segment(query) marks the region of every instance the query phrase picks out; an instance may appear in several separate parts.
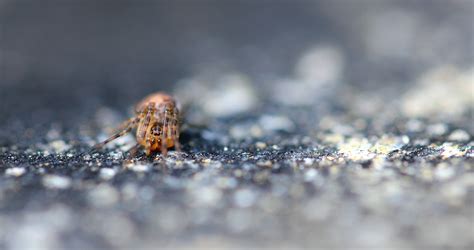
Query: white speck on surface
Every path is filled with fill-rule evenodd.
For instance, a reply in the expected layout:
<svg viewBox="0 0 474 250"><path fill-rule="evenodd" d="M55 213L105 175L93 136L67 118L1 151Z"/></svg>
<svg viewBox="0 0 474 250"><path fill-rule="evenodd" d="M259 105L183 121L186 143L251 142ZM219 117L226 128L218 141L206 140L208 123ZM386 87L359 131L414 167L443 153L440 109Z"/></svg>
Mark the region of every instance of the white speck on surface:
<svg viewBox="0 0 474 250"><path fill-rule="evenodd" d="M67 177L63 176L55 175L45 175L42 180L43 185L48 188L55 189L66 189L70 187L71 183L71 179Z"/></svg>
<svg viewBox="0 0 474 250"><path fill-rule="evenodd" d="M283 131L290 132L294 130L295 126L293 122L287 117L286 116L274 115L264 115L262 116L261 116L258 122L261 127L266 131Z"/></svg>
<svg viewBox="0 0 474 250"><path fill-rule="evenodd" d="M210 164L212 161L212 159L208 158L206 158L202 160L202 163L206 164Z"/></svg>
<svg viewBox="0 0 474 250"><path fill-rule="evenodd" d="M258 161L257 161L256 165L260 167L262 167L271 168L273 165L272 161L268 160L260 160ZM247 164L246 166L248 166Z"/></svg>
<svg viewBox="0 0 474 250"><path fill-rule="evenodd" d="M435 177L439 180L446 180L452 178L455 174L455 172L454 167L449 165L445 163L442 163L437 166L435 172L434 170Z"/></svg>
<svg viewBox="0 0 474 250"><path fill-rule="evenodd" d="M13 176L18 177L22 175L26 172L26 169L22 167L12 167L14 168L10 168L6 169L5 174L9 176Z"/></svg>
<svg viewBox="0 0 474 250"><path fill-rule="evenodd" d="M67 144L62 140L55 140L51 142L50 141L49 145L53 150L53 151L57 153L61 153L69 149L70 149L71 146Z"/></svg>
<svg viewBox="0 0 474 250"><path fill-rule="evenodd" d="M195 206L204 207L211 207L216 206L219 200L221 199L222 193L218 188L214 187L200 187L190 191L191 199L192 201Z"/></svg>
<svg viewBox="0 0 474 250"><path fill-rule="evenodd" d="M108 184L100 184L100 185L96 187L89 191L88 197L90 202L95 206L99 207L103 207L110 206L116 203L119 199L119 194L113 187Z"/></svg>
<svg viewBox="0 0 474 250"><path fill-rule="evenodd" d="M315 159L311 158L304 158L303 161L305 166L310 166L314 164Z"/></svg>
<svg viewBox="0 0 474 250"><path fill-rule="evenodd" d="M409 143L409 137L407 136L396 137L388 136L383 136L378 140L376 141L373 147L371 147L370 151L373 152L380 154L386 155L391 152L391 151L396 150L401 148L408 143Z"/></svg>
<svg viewBox="0 0 474 250"><path fill-rule="evenodd" d="M263 142L259 142L261 141L257 142L256 141L255 146L259 149L265 149L267 146L267 144Z"/></svg>
<svg viewBox="0 0 474 250"><path fill-rule="evenodd" d="M470 135L465 131L460 129L456 129L458 130L455 130L449 135L448 140L453 141L461 141L459 142L468 141L470 139Z"/></svg>
<svg viewBox="0 0 474 250"><path fill-rule="evenodd" d="M366 138L349 138L347 141L342 143L338 145L339 152L343 154L351 160L356 161L362 161L369 160L375 157L375 153L369 151L372 146Z"/></svg>
<svg viewBox="0 0 474 250"><path fill-rule="evenodd" d="M37 223L24 224L20 227L16 228L16 232L8 240L8 246L12 249L59 249L59 240L57 236L57 232L52 228L45 225L37 222Z"/></svg>
<svg viewBox="0 0 474 250"><path fill-rule="evenodd" d="M316 178L318 174L317 170L316 170L312 168L308 170L307 170L304 175L304 180L308 182L311 181L312 181Z"/></svg>
<svg viewBox="0 0 474 250"><path fill-rule="evenodd" d="M132 200L136 198L138 192L138 188L136 184L132 183L127 183L122 187L121 192L122 196L121 194L123 200Z"/></svg>
<svg viewBox="0 0 474 250"><path fill-rule="evenodd" d="M410 142L409 136L403 136L383 136L374 141L372 140L370 141L366 138L353 137L346 140L342 142L338 143L339 152L343 154L351 160L356 161L362 161L374 159L376 157L386 157L389 153L393 151L401 148Z"/></svg>
<svg viewBox="0 0 474 250"><path fill-rule="evenodd" d="M242 207L248 207L252 206L255 202L257 197L257 194L251 190L249 189L240 189L242 190L238 190L234 195L234 201L237 206Z"/></svg>
<svg viewBox="0 0 474 250"><path fill-rule="evenodd" d="M148 172L150 170L150 166L145 164L130 164L125 166L127 167L127 168L135 172Z"/></svg>
<svg viewBox="0 0 474 250"><path fill-rule="evenodd" d="M46 137L49 140L56 140L60 138L61 134L58 128L52 128L47 132Z"/></svg>
<svg viewBox="0 0 474 250"><path fill-rule="evenodd" d="M114 177L116 173L116 170L112 168L101 168L99 174L100 178L105 179L103 180L108 180Z"/></svg>
<svg viewBox="0 0 474 250"><path fill-rule="evenodd" d="M114 159L116 160L120 160L123 156L123 152L121 151L110 151L109 155Z"/></svg>
<svg viewBox="0 0 474 250"><path fill-rule="evenodd" d="M413 132L419 132L423 130L424 126L425 126L423 122L422 122L418 119L411 119L406 123L406 127L408 131Z"/></svg>
<svg viewBox="0 0 474 250"><path fill-rule="evenodd" d="M238 183L236 179L231 177L219 177L216 181L216 185L221 189L233 189L237 187Z"/></svg>
<svg viewBox="0 0 474 250"><path fill-rule="evenodd" d="M445 134L448 132L448 128L446 124L442 123L437 123L435 124L429 125L427 128L427 133L432 136L440 136Z"/></svg>
<svg viewBox="0 0 474 250"><path fill-rule="evenodd" d="M472 95L472 86L474 69L463 71L448 65L445 65L434 69L421 76L416 85L403 96L401 106L403 113L409 117L449 117L458 116L465 112L468 108L474 106L474 99Z"/></svg>

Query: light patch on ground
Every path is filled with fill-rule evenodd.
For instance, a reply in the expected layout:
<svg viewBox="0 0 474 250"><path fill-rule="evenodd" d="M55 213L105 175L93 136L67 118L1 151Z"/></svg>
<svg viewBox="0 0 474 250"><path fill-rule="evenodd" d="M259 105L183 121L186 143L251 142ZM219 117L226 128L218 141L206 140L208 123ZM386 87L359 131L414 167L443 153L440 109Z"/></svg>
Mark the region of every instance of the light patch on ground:
<svg viewBox="0 0 474 250"><path fill-rule="evenodd" d="M8 168L5 172L6 175L9 176L13 176L17 177L23 175L26 171L26 169L22 167L14 167L12 168Z"/></svg>
<svg viewBox="0 0 474 250"><path fill-rule="evenodd" d="M443 66L430 71L421 77L416 85L405 94L402 98L401 109L404 114L410 117L455 116L461 115L474 105L474 100L473 96L474 92L474 69L463 71L457 69L449 66Z"/></svg>
<svg viewBox="0 0 474 250"><path fill-rule="evenodd" d="M54 175L47 175L43 177L42 182L45 187L52 189L65 189L70 187L72 182L70 178L64 176Z"/></svg>
<svg viewBox="0 0 474 250"><path fill-rule="evenodd" d="M409 143L409 139L407 136L397 137L388 136L384 136L373 142L370 141L366 138L361 138L353 137L343 141L337 145L339 152L349 159L353 161L364 161L373 159L378 156L385 157L391 152L400 148Z"/></svg>

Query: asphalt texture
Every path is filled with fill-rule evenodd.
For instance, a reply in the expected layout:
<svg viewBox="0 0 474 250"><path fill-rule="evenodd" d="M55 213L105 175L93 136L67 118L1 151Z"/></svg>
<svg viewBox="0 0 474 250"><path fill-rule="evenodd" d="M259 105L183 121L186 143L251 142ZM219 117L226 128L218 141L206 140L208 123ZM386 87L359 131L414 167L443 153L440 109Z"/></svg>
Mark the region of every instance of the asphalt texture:
<svg viewBox="0 0 474 250"><path fill-rule="evenodd" d="M135 11L124 21L114 12L93 11L91 6L63 14L62 10L72 10L59 4L50 4L38 14L36 5L6 1L0 9L10 14L1 16L4 37L2 67L0 122L0 249L61 249L248 248L340 248L403 249L474 248L474 154L472 28L472 2L430 2L430 7L406 3L398 5L387 1L369 10L354 7L355 14L348 14L342 6L324 3L274 4L273 10L282 15L281 25L267 32L251 31L255 40L246 36L246 22L214 23L227 18L216 14L219 10L237 16L244 13L263 27L273 23L269 13L260 11L262 6L249 4L207 4L193 15L199 40L174 44L184 50L170 54L139 49L153 44L136 38L145 31L150 31L155 17L145 4L129 5ZM99 150L91 150L94 144L107 138L122 121L133 116L132 107L142 98L155 91L167 91L179 101L183 110L181 138L182 150L148 156L142 151L132 158L128 150L136 144L133 133L118 139ZM25 38L36 34L19 31L42 30L54 38L72 34L76 23L96 24L105 21L104 26L84 25L85 43L73 48L56 44L56 52L42 49L48 38L39 38L37 48ZM191 25L180 23L172 12L160 17L166 34L180 38ZM104 27L118 27L129 26L131 36L109 46L122 32L105 31ZM51 18L35 25L23 12ZM294 40L275 35L273 43L267 37L280 30L294 36ZM177 58L166 67L164 61L153 61L160 55ZM321 29L321 40L306 33L314 27ZM140 46L125 52L125 44L135 39ZM386 27L393 19L403 20L386 33ZM191 53L189 66L182 66L185 53ZM70 29L62 29L54 23L62 19ZM206 40L207 32L218 34L216 40ZM227 32L227 25L234 27L237 39ZM353 34L349 30L363 27L364 34ZM189 45L204 49L199 53L185 48ZM92 60L96 54L116 58ZM371 22L356 19L363 12ZM450 15L454 9L460 15L455 18ZM293 12L301 14L292 23ZM326 14L321 16L316 7L322 8ZM89 13L88 22L80 14ZM423 49L415 46L422 39ZM172 83L156 84L151 82L168 81ZM171 4L173 10L184 6ZM352 19L360 21L355 27Z"/></svg>

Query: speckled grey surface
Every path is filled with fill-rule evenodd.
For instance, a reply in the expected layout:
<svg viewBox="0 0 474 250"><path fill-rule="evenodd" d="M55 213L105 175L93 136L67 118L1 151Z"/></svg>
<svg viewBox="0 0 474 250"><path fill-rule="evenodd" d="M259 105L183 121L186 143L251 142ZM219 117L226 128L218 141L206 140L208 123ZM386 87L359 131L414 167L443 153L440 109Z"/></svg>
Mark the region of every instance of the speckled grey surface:
<svg viewBox="0 0 474 250"><path fill-rule="evenodd" d="M348 248L399 249L474 248L474 196L473 88L472 1L422 1L418 3L383 1L362 1L348 6L346 1L280 2L266 5L246 2L217 3L210 0L199 6L188 2L174 4L163 1L123 2L108 12L100 5L49 2L41 10L35 3L4 1L0 6L3 40L0 105L0 249L75 249L230 248ZM90 146L104 138L129 115L130 108L142 97L157 89L172 92L186 108L181 139L182 152L171 151L167 157L139 155L130 163L127 151L136 142L131 134L94 153ZM273 12L282 16L279 20L271 19ZM121 27L128 27L130 36L125 35ZM40 30L48 36L39 36L33 30ZM248 19L256 25L246 29ZM27 17L20 13L36 13Z"/></svg>

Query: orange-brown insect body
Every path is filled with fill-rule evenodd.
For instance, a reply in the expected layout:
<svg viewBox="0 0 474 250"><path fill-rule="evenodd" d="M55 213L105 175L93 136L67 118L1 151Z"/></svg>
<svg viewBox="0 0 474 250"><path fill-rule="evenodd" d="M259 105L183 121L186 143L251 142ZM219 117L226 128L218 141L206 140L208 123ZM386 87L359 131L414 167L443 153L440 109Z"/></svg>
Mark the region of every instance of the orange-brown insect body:
<svg viewBox="0 0 474 250"><path fill-rule="evenodd" d="M175 149L179 150L179 112L176 101L169 95L162 92L157 92L146 97L136 105L135 110L136 115L128 120L121 126L120 131L95 147L101 147L111 141L112 141L136 128L136 134L137 146L139 145L144 147L148 156L150 153L159 151L166 156L168 148L176 147Z"/></svg>

